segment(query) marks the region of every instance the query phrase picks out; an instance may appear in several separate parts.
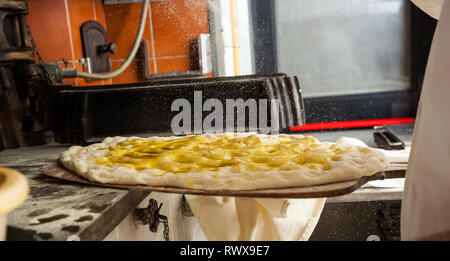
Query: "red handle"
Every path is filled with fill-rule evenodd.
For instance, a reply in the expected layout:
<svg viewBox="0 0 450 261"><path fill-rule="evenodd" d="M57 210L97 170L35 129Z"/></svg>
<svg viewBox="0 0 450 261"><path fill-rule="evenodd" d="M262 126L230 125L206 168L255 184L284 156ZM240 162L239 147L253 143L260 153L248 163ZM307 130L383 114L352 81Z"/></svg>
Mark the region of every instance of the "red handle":
<svg viewBox="0 0 450 261"><path fill-rule="evenodd" d="M401 118L379 119L364 120L346 121L333 122L315 123L310 123L299 126L294 126L289 129L292 131L307 131L314 130L333 129L354 128L358 128L378 126L398 124L414 123L414 118Z"/></svg>

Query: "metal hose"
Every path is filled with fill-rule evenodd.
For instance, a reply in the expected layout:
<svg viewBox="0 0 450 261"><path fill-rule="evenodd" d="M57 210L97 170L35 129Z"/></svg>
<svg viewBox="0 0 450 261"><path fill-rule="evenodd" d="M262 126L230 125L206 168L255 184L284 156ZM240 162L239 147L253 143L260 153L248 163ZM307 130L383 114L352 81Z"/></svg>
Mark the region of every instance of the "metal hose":
<svg viewBox="0 0 450 261"><path fill-rule="evenodd" d="M139 48L142 38L145 26L145 22L147 17L148 11L148 7L150 0L144 0L142 7L142 10L140 22L136 38L133 46L127 58L120 67L115 70L111 72L105 73L88 73L84 72L76 71L76 75L77 77L93 79L101 80L105 80L113 78L121 74L130 64L134 58Z"/></svg>

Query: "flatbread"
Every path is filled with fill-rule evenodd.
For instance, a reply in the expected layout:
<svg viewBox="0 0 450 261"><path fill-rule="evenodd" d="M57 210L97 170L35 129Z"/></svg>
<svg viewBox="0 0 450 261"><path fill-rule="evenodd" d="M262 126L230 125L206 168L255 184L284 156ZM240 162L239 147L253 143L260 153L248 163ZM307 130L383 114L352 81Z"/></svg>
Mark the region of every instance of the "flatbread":
<svg viewBox="0 0 450 261"><path fill-rule="evenodd" d="M351 145L340 139L336 143L320 142L313 137L300 135L271 135L240 133L225 133L184 136L138 138L140 137L109 137L98 143L84 147L74 146L61 154L59 160L62 165L83 177L95 182L114 184L165 186L210 190L240 190L310 186L355 179L372 175L389 167L388 161L382 152L372 148Z"/></svg>

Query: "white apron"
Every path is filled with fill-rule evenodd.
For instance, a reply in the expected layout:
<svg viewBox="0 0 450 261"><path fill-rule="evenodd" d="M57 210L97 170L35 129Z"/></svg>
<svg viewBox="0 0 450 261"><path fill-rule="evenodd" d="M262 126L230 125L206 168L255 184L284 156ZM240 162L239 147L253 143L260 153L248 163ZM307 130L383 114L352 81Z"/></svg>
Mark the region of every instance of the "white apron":
<svg viewBox="0 0 450 261"><path fill-rule="evenodd" d="M450 1L446 0L443 6L433 40L426 71L418 109L407 173L402 204L401 223L401 234L402 240L419 240L450 231Z"/></svg>

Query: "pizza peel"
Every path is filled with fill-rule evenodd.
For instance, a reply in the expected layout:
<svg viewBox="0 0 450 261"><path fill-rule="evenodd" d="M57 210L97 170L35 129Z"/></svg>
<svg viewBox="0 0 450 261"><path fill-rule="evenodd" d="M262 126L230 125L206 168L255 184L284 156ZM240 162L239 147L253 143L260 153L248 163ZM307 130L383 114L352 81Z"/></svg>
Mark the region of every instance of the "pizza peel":
<svg viewBox="0 0 450 261"><path fill-rule="evenodd" d="M397 178L404 177L406 169L406 164L398 163L399 164L391 163L390 167L386 171L376 173L370 176L365 176L357 179L320 185L299 187L278 188L270 189L234 190L210 190L192 189L177 187L137 185L105 184L91 181L82 177L67 169L57 162L40 167L40 172L47 176L73 182L98 186L135 190L143 190L153 192L157 192L214 196L243 197L272 198L317 198L338 196L347 194L356 190L369 181L374 180L379 180L387 178Z"/></svg>

